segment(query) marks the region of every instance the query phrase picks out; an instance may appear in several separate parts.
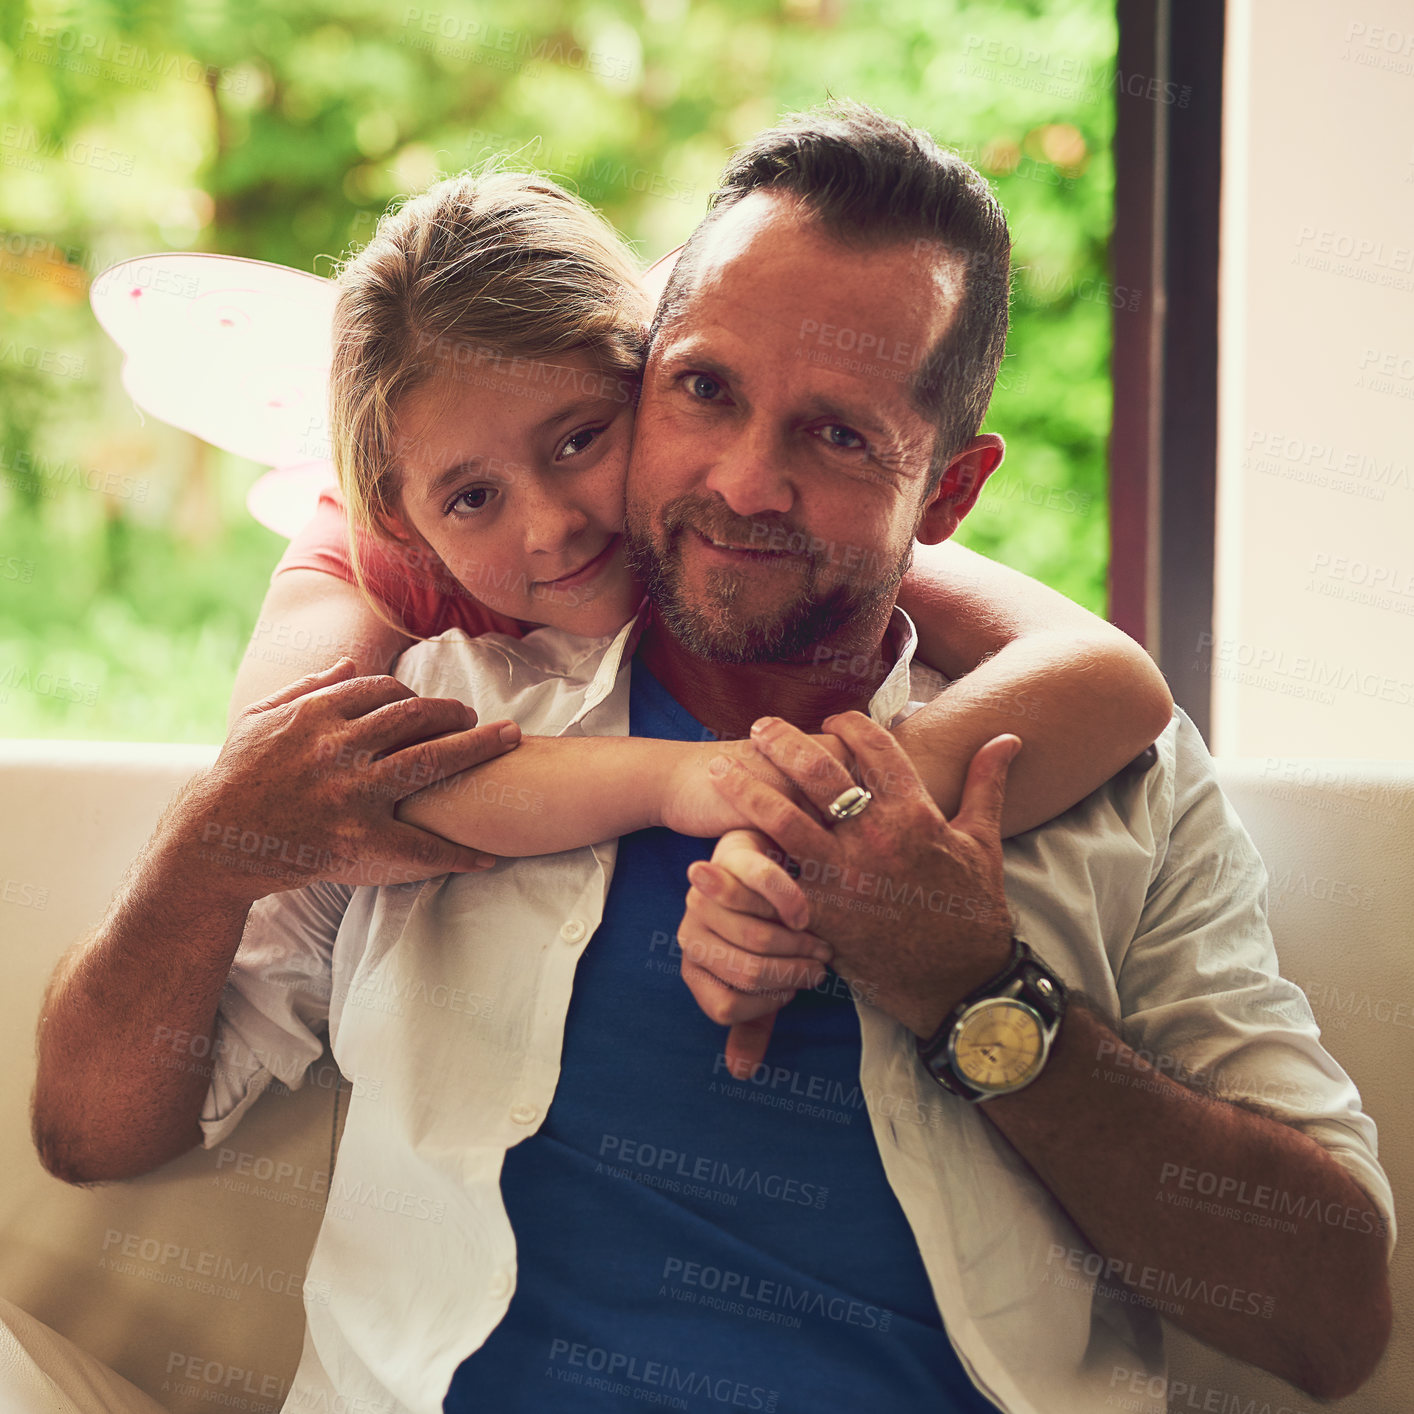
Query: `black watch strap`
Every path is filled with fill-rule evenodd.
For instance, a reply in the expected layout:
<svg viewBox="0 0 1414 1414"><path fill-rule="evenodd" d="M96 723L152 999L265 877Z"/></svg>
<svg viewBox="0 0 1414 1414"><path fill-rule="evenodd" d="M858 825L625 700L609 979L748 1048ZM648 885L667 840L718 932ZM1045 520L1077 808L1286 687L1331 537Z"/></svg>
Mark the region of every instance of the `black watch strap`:
<svg viewBox="0 0 1414 1414"><path fill-rule="evenodd" d="M964 1014L978 1002L995 997L1010 997L1028 1004L1038 1013L1053 1035L1065 1011L1066 989L1060 979L1043 964L1023 940L1013 936L1011 957L1001 971L963 998L943 1020L936 1032L930 1038L916 1040L917 1051L929 1073L950 1092L972 1102L987 1098L989 1092L977 1089L956 1072L949 1058L949 1043L955 1027Z"/></svg>

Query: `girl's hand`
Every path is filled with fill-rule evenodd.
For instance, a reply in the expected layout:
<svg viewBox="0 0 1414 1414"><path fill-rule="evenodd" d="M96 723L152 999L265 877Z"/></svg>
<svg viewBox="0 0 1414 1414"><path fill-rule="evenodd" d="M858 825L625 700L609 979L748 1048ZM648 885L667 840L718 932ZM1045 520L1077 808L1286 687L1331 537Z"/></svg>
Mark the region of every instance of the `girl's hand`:
<svg viewBox="0 0 1414 1414"><path fill-rule="evenodd" d="M809 907L803 891L783 867L783 856L766 835L754 829L731 829L719 840L710 862L696 861L690 866L687 908L678 936L683 955L682 977L708 1017L731 1028L724 1049L729 1070L737 1079L748 1079L764 1058L777 1010L792 999L800 986L817 986L832 955L829 945L808 931Z"/></svg>
<svg viewBox="0 0 1414 1414"><path fill-rule="evenodd" d="M695 742L681 752L668 777L655 823L680 833L701 838L722 836L751 824L742 809L716 786L722 768L712 769L713 760L722 756L798 805L808 807L806 794L796 782L762 753L751 739ZM816 738L835 757L843 757L843 747L836 737Z"/></svg>
<svg viewBox="0 0 1414 1414"><path fill-rule="evenodd" d="M715 757L725 755L748 770L758 779L770 782L780 788L790 788L787 779L760 754L749 740L712 741L687 745L674 765L663 792L658 823L678 833L701 838L717 837L749 823L740 809L715 788L711 763Z"/></svg>

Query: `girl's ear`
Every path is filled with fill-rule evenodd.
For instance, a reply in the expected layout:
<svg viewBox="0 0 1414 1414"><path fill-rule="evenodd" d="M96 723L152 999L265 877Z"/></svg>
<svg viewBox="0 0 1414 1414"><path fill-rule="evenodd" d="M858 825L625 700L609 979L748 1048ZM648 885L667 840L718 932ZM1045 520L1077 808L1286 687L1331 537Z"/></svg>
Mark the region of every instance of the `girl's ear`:
<svg viewBox="0 0 1414 1414"><path fill-rule="evenodd" d="M385 558L390 557L401 564L401 574L414 582L440 586L439 582L443 577L454 578L432 546L407 518L399 505L382 512L378 518L378 534L375 538L383 541L380 553Z"/></svg>
<svg viewBox="0 0 1414 1414"><path fill-rule="evenodd" d="M380 526L389 537L401 544L430 549L425 539L405 516L400 498L380 516Z"/></svg>

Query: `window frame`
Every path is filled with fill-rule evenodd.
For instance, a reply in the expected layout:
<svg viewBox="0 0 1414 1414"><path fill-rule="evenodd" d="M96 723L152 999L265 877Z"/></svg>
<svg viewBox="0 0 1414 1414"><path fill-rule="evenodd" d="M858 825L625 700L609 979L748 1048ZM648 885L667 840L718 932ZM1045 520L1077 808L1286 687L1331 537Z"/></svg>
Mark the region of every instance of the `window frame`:
<svg viewBox="0 0 1414 1414"><path fill-rule="evenodd" d="M1109 618L1150 650L1177 700L1207 740L1212 719L1212 681L1207 650L1213 633L1218 411L1218 281L1225 0L1117 0L1118 34L1115 93L1115 192L1111 263L1115 288L1141 292L1136 310L1114 300L1112 367L1113 413L1109 460L1110 560Z"/></svg>

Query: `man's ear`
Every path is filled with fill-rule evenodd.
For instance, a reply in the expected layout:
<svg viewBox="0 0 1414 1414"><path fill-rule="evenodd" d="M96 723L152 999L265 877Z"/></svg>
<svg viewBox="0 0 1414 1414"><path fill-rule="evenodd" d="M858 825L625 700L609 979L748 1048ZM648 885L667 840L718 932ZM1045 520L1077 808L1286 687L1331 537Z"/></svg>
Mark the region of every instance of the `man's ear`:
<svg viewBox="0 0 1414 1414"><path fill-rule="evenodd" d="M914 539L926 544L937 544L951 537L964 517L969 513L988 478L1000 465L1006 452L1003 438L996 434L981 434L969 442L949 460L937 488L922 509Z"/></svg>

